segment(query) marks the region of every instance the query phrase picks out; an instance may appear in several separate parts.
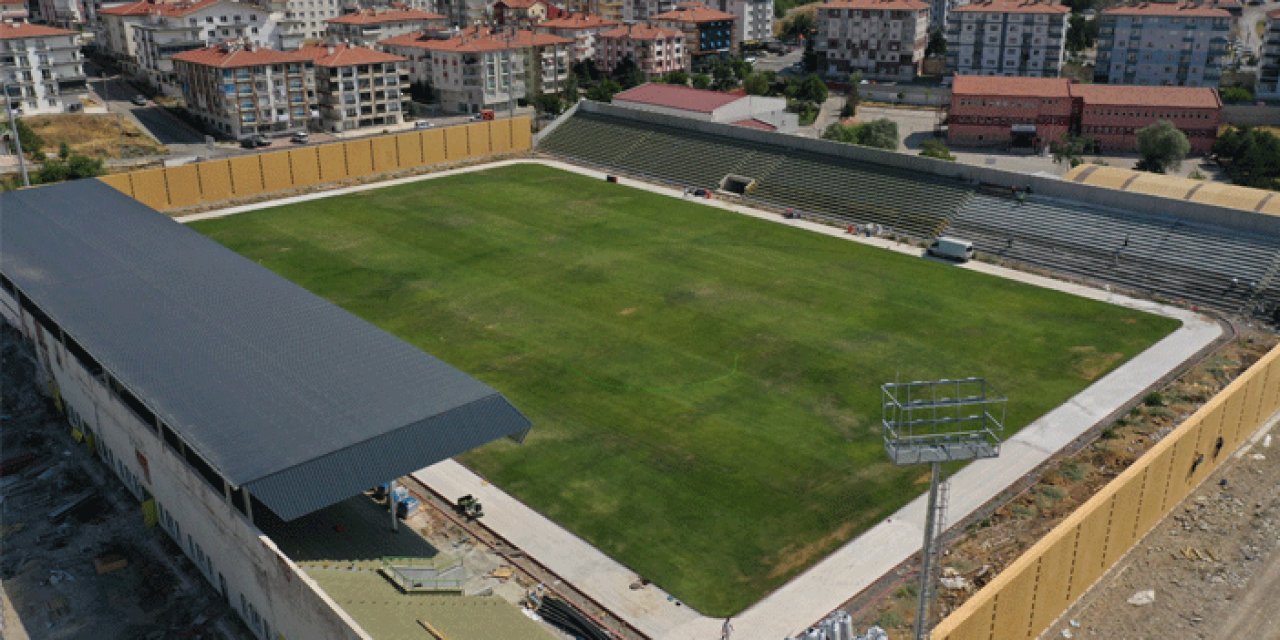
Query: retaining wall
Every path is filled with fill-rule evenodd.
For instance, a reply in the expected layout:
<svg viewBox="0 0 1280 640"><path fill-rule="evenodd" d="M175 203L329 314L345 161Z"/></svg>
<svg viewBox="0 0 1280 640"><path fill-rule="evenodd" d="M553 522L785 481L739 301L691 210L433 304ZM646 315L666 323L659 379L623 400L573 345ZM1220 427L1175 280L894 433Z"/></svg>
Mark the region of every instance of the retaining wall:
<svg viewBox="0 0 1280 640"><path fill-rule="evenodd" d="M529 116L508 119L479 122L437 129L421 130L219 159L171 167L148 169L105 176L99 180L159 211L180 209L206 203L244 198L443 163L462 161L498 154L526 152L533 148Z"/></svg>
<svg viewBox="0 0 1280 640"><path fill-rule="evenodd" d="M1280 409L1280 347L1273 349L1013 562L932 631L933 640L996 640L1033 639L1043 633L1054 621L1251 435L1257 427Z"/></svg>

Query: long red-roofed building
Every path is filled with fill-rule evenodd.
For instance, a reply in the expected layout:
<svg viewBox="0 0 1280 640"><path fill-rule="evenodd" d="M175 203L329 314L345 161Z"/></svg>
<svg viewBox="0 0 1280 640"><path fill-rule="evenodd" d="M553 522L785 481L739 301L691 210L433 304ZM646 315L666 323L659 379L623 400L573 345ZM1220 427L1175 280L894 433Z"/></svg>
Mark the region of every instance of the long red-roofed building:
<svg viewBox="0 0 1280 640"><path fill-rule="evenodd" d="M870 79L910 80L920 73L927 45L930 5L920 0L830 0L817 8L817 34L813 43L821 66L827 73L842 76L857 72Z"/></svg>
<svg viewBox="0 0 1280 640"><path fill-rule="evenodd" d="M978 76L955 76L948 118L948 141L954 145L1013 147L1041 149L1071 133L1091 138L1100 151L1136 152L1136 131L1160 120L1170 121L1187 135L1194 153L1207 153L1211 148L1221 121L1221 102L1216 90L1208 88L1156 87L1075 84L1064 78L1013 78Z"/></svg>
<svg viewBox="0 0 1280 640"><path fill-rule="evenodd" d="M798 115L786 112L786 98L755 96L698 89L685 86L660 83L647 83L619 93L613 97L613 104L637 110L711 122L731 124L748 128L789 133L798 127Z"/></svg>

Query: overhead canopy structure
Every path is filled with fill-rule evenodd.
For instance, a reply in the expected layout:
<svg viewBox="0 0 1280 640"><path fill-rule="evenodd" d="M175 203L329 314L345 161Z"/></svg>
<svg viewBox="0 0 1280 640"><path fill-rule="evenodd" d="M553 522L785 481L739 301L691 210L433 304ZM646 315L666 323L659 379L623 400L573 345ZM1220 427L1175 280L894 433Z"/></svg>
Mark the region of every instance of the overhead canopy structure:
<svg viewBox="0 0 1280 640"><path fill-rule="evenodd" d="M499 393L488 386L96 180L83 180L0 195L0 271L26 300L55 323L115 381L155 414L157 433L173 433L234 488L244 488L286 521L352 496L366 488L461 453L502 436L522 437L531 423Z"/></svg>

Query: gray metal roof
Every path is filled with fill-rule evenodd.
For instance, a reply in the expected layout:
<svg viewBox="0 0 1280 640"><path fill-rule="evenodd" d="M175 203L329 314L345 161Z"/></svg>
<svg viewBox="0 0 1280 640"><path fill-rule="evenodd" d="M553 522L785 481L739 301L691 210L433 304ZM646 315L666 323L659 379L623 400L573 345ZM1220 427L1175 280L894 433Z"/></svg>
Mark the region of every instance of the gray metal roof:
<svg viewBox="0 0 1280 640"><path fill-rule="evenodd" d="M455 455L502 436L523 435L531 423L492 388L94 179L0 194L0 271L234 486L244 486L283 519L290 520L358 493L363 489Z"/></svg>

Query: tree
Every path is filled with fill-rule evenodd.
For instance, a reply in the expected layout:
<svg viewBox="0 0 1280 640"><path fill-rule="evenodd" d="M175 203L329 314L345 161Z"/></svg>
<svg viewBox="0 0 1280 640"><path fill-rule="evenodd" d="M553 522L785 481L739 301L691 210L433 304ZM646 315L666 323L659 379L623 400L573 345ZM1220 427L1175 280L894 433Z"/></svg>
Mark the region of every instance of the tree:
<svg viewBox="0 0 1280 640"><path fill-rule="evenodd" d="M22 147L24 154L34 158L42 155L42 150L44 142L43 138L33 130L20 118L16 120L18 137ZM0 127L3 127L4 131L9 132L7 122L0 122Z"/></svg>
<svg viewBox="0 0 1280 640"><path fill-rule="evenodd" d="M693 87L700 89L708 89L711 84L711 77L704 73L699 73L692 76L691 81Z"/></svg>
<svg viewBox="0 0 1280 640"><path fill-rule="evenodd" d="M1068 133L1062 136L1059 141L1051 141L1050 148L1054 162L1059 164L1066 162L1071 167L1075 167L1082 163L1082 157L1093 145L1093 141L1090 137L1079 136Z"/></svg>
<svg viewBox="0 0 1280 640"><path fill-rule="evenodd" d="M71 150L68 143L64 141L59 144L58 158L62 160L67 160L71 154Z"/></svg>
<svg viewBox="0 0 1280 640"><path fill-rule="evenodd" d="M576 104L579 100L579 86L578 79L576 74L569 74L564 86L562 94L565 101L570 105Z"/></svg>
<svg viewBox="0 0 1280 640"><path fill-rule="evenodd" d="M572 68L573 73L577 76L581 84L591 84L601 79L602 76L592 59L586 59L573 63Z"/></svg>
<svg viewBox="0 0 1280 640"><path fill-rule="evenodd" d="M735 88L739 82L735 76L733 68L728 62L721 60L716 63L712 70L712 85L715 90L722 91L726 91Z"/></svg>
<svg viewBox="0 0 1280 640"><path fill-rule="evenodd" d="M854 144L890 150L897 150L899 142L898 124L885 118L881 118L859 125L858 138Z"/></svg>
<svg viewBox="0 0 1280 640"><path fill-rule="evenodd" d="M926 57L936 57L945 55L947 50L947 44L944 33L941 28L935 28L931 30L925 52Z"/></svg>
<svg viewBox="0 0 1280 640"><path fill-rule="evenodd" d="M1229 103L1236 103L1251 102L1254 98L1254 93L1247 88L1239 86L1230 86L1222 89L1220 93L1223 101Z"/></svg>
<svg viewBox="0 0 1280 640"><path fill-rule="evenodd" d="M807 12L798 12L783 22L782 31L782 37L794 40L802 38L808 38L814 31L816 27L816 23L814 14Z"/></svg>
<svg viewBox="0 0 1280 640"><path fill-rule="evenodd" d="M828 96L828 88L822 80L817 74L811 73L796 85L794 97L798 100L821 104L825 102Z"/></svg>
<svg viewBox="0 0 1280 640"><path fill-rule="evenodd" d="M612 71L611 77L624 89L628 89L646 83L645 73L641 70L632 57L628 55L618 62Z"/></svg>
<svg viewBox="0 0 1280 640"><path fill-rule="evenodd" d="M757 73L753 72L747 76L743 82L743 89L750 95L762 96L768 94L770 88L770 84L766 75L762 73Z"/></svg>
<svg viewBox="0 0 1280 640"><path fill-rule="evenodd" d="M606 78L586 92L586 96L588 99L600 102L611 102L613 96L618 92L622 91L622 87L614 80Z"/></svg>
<svg viewBox="0 0 1280 640"><path fill-rule="evenodd" d="M82 155L69 153L67 157L50 158L45 161L38 172L33 177L33 183L49 183L95 177L100 175L104 172L102 160L90 158Z"/></svg>
<svg viewBox="0 0 1280 640"><path fill-rule="evenodd" d="M558 115L562 110L562 102L560 96L555 94L537 93L533 97L530 102L537 112L550 115Z"/></svg>
<svg viewBox="0 0 1280 640"><path fill-rule="evenodd" d="M1280 190L1280 137L1267 131L1245 127L1240 129L1227 128L1215 142L1212 150L1217 163L1221 166L1234 183L1257 188Z"/></svg>
<svg viewBox="0 0 1280 640"><path fill-rule="evenodd" d="M676 70L667 73L662 79L662 82L669 84L688 86L690 79L689 74L683 70Z"/></svg>
<svg viewBox="0 0 1280 640"><path fill-rule="evenodd" d="M1065 48L1073 54L1095 46L1098 33L1098 22L1078 13L1073 13L1069 19L1069 25L1065 42Z"/></svg>
<svg viewBox="0 0 1280 640"><path fill-rule="evenodd" d="M848 83L849 87L845 104L842 108L841 113L842 118L853 117L856 113L857 108L860 102L860 87L862 80L862 76L860 72L856 71L850 75Z"/></svg>
<svg viewBox="0 0 1280 640"><path fill-rule="evenodd" d="M1138 170L1163 173L1170 169L1177 169L1190 150L1190 145L1186 135L1168 121L1162 120L1136 131L1137 146L1141 159L1136 166Z"/></svg>
<svg viewBox="0 0 1280 640"><path fill-rule="evenodd" d="M421 103L431 103L435 102L435 92L430 82L415 82L410 85L409 91L412 100Z"/></svg>
<svg viewBox="0 0 1280 640"><path fill-rule="evenodd" d="M950 161L955 161L956 157L953 155L942 141L935 139L927 139L921 145L921 149L920 156L928 157Z"/></svg>

